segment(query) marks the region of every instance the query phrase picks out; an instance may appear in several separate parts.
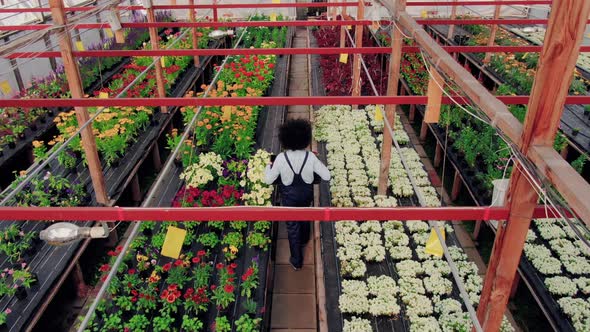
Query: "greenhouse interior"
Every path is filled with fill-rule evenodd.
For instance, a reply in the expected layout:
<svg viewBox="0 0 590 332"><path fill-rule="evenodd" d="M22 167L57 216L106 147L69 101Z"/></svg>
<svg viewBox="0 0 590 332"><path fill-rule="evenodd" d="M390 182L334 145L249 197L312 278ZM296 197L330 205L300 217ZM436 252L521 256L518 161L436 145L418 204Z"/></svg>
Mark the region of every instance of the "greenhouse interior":
<svg viewBox="0 0 590 332"><path fill-rule="evenodd" d="M101 331L322 332L590 331L590 16L590 0L310 0L0 0L0 331Z"/></svg>

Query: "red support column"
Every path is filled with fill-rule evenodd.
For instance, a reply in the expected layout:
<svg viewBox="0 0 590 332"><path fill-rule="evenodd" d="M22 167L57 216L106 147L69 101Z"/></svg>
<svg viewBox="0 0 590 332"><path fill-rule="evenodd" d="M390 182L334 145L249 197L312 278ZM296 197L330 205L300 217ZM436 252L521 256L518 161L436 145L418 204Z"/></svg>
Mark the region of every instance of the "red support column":
<svg viewBox="0 0 590 332"><path fill-rule="evenodd" d="M442 148L440 143L439 145L438 141L436 144L434 161L433 164L434 167L439 167L442 159Z"/></svg>
<svg viewBox="0 0 590 332"><path fill-rule="evenodd" d="M455 171L451 193L451 201L455 201L457 199L461 189L462 184L462 180L460 176L460 174L456 169Z"/></svg>

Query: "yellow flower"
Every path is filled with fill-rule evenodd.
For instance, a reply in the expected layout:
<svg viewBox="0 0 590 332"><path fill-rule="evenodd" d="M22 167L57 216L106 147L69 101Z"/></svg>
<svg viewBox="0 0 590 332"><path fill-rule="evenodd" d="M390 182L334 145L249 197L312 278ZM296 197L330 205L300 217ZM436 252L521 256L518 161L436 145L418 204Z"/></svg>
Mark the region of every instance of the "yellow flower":
<svg viewBox="0 0 590 332"><path fill-rule="evenodd" d="M35 140L35 141L32 142L32 143L34 147L34 148L38 148L42 146L43 146L43 142Z"/></svg>
<svg viewBox="0 0 590 332"><path fill-rule="evenodd" d="M21 177L25 177L27 173L27 171L25 170L21 170L19 173L19 174Z"/></svg>
<svg viewBox="0 0 590 332"><path fill-rule="evenodd" d="M136 258L138 262L144 261L147 261L148 259L148 257L140 254L138 254L137 253Z"/></svg>
<svg viewBox="0 0 590 332"><path fill-rule="evenodd" d="M238 248L234 247L236 246L231 245L230 248L232 254L236 254L238 252Z"/></svg>

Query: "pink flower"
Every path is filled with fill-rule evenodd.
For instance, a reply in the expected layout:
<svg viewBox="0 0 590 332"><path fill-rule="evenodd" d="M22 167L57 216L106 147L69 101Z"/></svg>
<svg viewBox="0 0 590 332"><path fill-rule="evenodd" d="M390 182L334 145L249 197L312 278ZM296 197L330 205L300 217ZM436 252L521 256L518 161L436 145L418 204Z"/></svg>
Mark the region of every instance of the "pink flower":
<svg viewBox="0 0 590 332"><path fill-rule="evenodd" d="M8 275L12 275L14 272L14 270L13 269L9 269L8 271Z"/></svg>
<svg viewBox="0 0 590 332"><path fill-rule="evenodd" d="M13 311L9 308L8 308L4 311L5 314L9 314Z"/></svg>

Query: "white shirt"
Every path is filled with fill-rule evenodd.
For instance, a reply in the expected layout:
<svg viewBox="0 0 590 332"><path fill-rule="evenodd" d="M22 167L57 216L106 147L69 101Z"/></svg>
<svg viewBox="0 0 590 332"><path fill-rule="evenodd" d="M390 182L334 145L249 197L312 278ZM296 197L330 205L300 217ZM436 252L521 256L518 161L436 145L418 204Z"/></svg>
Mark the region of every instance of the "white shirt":
<svg viewBox="0 0 590 332"><path fill-rule="evenodd" d="M287 153L290 162L295 172L299 172L306 154L306 150L288 150L278 155L277 156L272 166L268 165L265 170L265 182L268 184L272 184L280 175L282 184L286 186L293 184L294 173L289 166L285 158L284 154ZM310 185L314 179L314 173L317 173L323 180L328 181L330 180L330 173L327 167L316 157L314 153L308 151L308 158L301 172L302 180Z"/></svg>

